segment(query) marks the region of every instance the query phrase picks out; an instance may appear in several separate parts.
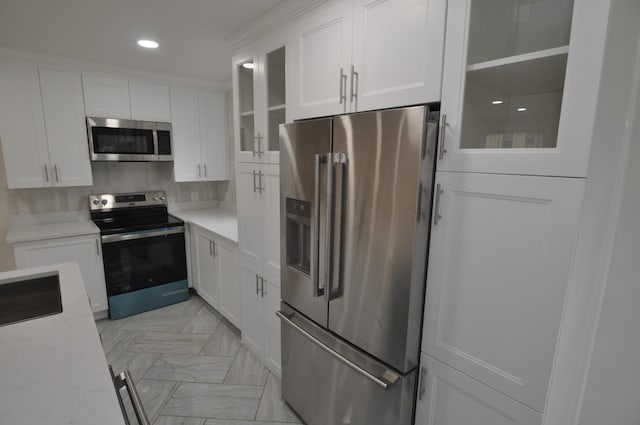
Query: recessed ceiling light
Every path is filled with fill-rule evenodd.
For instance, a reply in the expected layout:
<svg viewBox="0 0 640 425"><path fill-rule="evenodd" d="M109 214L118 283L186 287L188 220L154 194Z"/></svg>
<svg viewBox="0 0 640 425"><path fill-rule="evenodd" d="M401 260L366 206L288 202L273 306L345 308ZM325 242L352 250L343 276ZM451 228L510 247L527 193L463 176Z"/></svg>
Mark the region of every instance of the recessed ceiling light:
<svg viewBox="0 0 640 425"><path fill-rule="evenodd" d="M254 64L251 62L245 62L247 63L243 63L242 66L247 69L254 69Z"/></svg>
<svg viewBox="0 0 640 425"><path fill-rule="evenodd" d="M522 112L527 111L527 108L523 107L519 107L521 108L517 108L518 113L519 112Z"/></svg>
<svg viewBox="0 0 640 425"><path fill-rule="evenodd" d="M142 39L137 41L137 44L142 47L150 49L154 49L160 46L159 45L156 41Z"/></svg>
<svg viewBox="0 0 640 425"><path fill-rule="evenodd" d="M503 101L501 100L495 100L491 102L494 105L499 105L503 103Z"/></svg>

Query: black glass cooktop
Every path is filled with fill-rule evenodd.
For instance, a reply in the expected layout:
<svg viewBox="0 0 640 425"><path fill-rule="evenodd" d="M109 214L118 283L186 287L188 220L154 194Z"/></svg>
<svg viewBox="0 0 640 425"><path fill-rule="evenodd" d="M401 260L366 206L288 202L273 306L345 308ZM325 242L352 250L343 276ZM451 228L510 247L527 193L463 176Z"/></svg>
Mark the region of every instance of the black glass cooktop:
<svg viewBox="0 0 640 425"><path fill-rule="evenodd" d="M116 210L92 212L90 217L100 229L102 235L114 234L121 233L146 230L168 227L175 227L184 225L184 222L173 216L167 213L166 207L141 207L139 208L125 208Z"/></svg>

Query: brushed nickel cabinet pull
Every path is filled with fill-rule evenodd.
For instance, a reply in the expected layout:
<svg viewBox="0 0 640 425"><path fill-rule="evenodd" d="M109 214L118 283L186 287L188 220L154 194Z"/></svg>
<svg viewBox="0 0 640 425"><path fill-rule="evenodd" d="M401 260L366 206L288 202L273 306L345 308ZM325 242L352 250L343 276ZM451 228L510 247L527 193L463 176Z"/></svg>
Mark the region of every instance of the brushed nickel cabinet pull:
<svg viewBox="0 0 640 425"><path fill-rule="evenodd" d="M358 94L357 94L359 82L359 73L355 71L355 69L354 65L351 65L351 91L350 102L354 102L355 99L357 101Z"/></svg>
<svg viewBox="0 0 640 425"><path fill-rule="evenodd" d="M258 190L261 195L264 191L265 193L265 186L263 186L263 176L265 176L267 175L260 170L258 173L259 180L257 181L259 182L258 189Z"/></svg>
<svg viewBox="0 0 640 425"><path fill-rule="evenodd" d="M439 136L438 147L439 145L439 159L442 160L444 156L444 154L448 152L445 148L445 133L447 125L447 116L446 114L442 114L441 118Z"/></svg>
<svg viewBox="0 0 640 425"><path fill-rule="evenodd" d="M253 192L256 193L257 189L256 180L256 176L257 174L255 170L253 170Z"/></svg>
<svg viewBox="0 0 640 425"><path fill-rule="evenodd" d="M339 98L339 103L342 104L347 101L346 100L346 89L345 91L346 76L344 73L344 69L340 67L340 71Z"/></svg>
<svg viewBox="0 0 640 425"><path fill-rule="evenodd" d="M436 194L434 212L434 223L433 221L434 226L437 225L442 217L440 213L440 201L441 195L444 191L441 188L441 184L437 184L436 187Z"/></svg>
<svg viewBox="0 0 640 425"><path fill-rule="evenodd" d="M427 373L427 369L425 367L421 367L420 370L419 374L418 391L418 400L422 400L423 397L426 391L426 389L424 385L424 381L426 377Z"/></svg>

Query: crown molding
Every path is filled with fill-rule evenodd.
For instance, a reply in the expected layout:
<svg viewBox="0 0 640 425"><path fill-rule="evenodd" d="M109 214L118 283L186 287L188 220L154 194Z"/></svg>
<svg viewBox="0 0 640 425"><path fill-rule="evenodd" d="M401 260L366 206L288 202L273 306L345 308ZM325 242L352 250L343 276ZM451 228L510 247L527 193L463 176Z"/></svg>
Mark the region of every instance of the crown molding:
<svg viewBox="0 0 640 425"><path fill-rule="evenodd" d="M123 67L101 62L48 54L5 47L0 47L0 62L8 62L75 71L83 73L89 73L107 75L124 78L131 80L142 80L177 86L216 90L218 91L230 89L232 85L231 81L218 82L211 80L196 79L189 77L155 72Z"/></svg>
<svg viewBox="0 0 640 425"><path fill-rule="evenodd" d="M230 36L225 39L236 51L246 46L272 32L286 25L311 10L316 8L321 5L326 3L331 0L308 0L303 2L299 0L285 0L275 7L271 9L248 25L245 29Z"/></svg>

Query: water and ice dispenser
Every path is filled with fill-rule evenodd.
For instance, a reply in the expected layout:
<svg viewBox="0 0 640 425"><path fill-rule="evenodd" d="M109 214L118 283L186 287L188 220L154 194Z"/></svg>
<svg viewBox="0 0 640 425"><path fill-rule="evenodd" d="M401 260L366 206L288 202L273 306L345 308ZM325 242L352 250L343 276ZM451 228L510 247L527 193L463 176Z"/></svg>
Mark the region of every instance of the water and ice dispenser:
<svg viewBox="0 0 640 425"><path fill-rule="evenodd" d="M311 202L288 198L286 198L286 247L287 265L308 275L310 274L311 226Z"/></svg>

